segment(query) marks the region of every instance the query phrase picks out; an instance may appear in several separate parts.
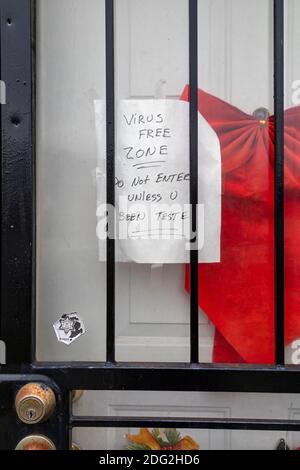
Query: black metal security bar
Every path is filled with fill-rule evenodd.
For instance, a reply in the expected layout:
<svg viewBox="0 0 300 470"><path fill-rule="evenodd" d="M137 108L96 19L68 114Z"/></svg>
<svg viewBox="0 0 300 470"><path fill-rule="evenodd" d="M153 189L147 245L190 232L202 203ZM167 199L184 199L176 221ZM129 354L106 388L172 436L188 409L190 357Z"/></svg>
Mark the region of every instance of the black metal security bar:
<svg viewBox="0 0 300 470"><path fill-rule="evenodd" d="M33 134L32 49L32 5L30 0L0 0L1 24L0 30L1 64L1 78L6 88L6 104L0 104L1 124L1 295L0 338L7 344L7 362L12 364L31 363L34 338L34 325L32 319L33 254L34 228L33 191L34 165Z"/></svg>
<svg viewBox="0 0 300 470"><path fill-rule="evenodd" d="M111 209L115 207L115 82L114 45L114 0L105 0L106 41L106 125L107 167L107 194L108 216L107 260L107 277L106 281L107 285L107 337L106 342L107 362L112 364L115 360L115 223L114 214Z"/></svg>
<svg viewBox="0 0 300 470"><path fill-rule="evenodd" d="M47 364L37 363L28 368L24 368L21 370L37 374L47 375L70 390L76 389L89 390L131 390L182 391L261 393L300 393L299 366L276 367L272 366L254 366L248 365L234 366L210 364L203 365L179 364L124 363L120 364L78 363ZM11 373L17 373L15 369L11 369Z"/></svg>
<svg viewBox="0 0 300 470"><path fill-rule="evenodd" d="M195 244L195 247L191 246L190 259L190 283L191 287L190 298L190 347L191 363L199 363L199 328L198 283L199 279L198 268L198 243L197 218L198 196L198 101L198 0L189 0L189 50L190 72L190 203L192 211L192 232L194 235L191 241L191 245Z"/></svg>
<svg viewBox="0 0 300 470"><path fill-rule="evenodd" d="M70 423L71 428L119 428L159 428L198 429L229 430L260 431L281 431L300 432L300 421L292 420L275 420L226 418L198 418L188 417L184 418L172 417L152 417L146 418L142 417L98 417L72 416Z"/></svg>
<svg viewBox="0 0 300 470"><path fill-rule="evenodd" d="M285 313L284 302L284 0L274 0L274 99L275 121L275 163L275 201L274 205L275 209L274 227L275 235L275 264L274 268L275 274L275 356L277 365L284 365L285 361L284 346L284 317Z"/></svg>

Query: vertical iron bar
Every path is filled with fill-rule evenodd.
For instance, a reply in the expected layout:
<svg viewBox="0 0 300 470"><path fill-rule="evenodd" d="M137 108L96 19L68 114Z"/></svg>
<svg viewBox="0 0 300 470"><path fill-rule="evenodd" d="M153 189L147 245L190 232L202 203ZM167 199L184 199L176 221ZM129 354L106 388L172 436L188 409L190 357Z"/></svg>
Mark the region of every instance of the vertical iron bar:
<svg viewBox="0 0 300 470"><path fill-rule="evenodd" d="M115 99L114 66L114 0L106 0L105 7L106 35L106 135L107 157L107 196L108 218L107 258L107 331L106 348L107 362L115 362L115 242L114 238L115 230L113 213L110 209L115 207Z"/></svg>
<svg viewBox="0 0 300 470"><path fill-rule="evenodd" d="M37 298L36 283L37 247L37 192L36 188L37 184L36 161L36 117L37 113L36 108L36 52L37 30L36 26L37 18L37 9L36 0L31 0L31 45L32 49L31 60L31 76L32 98L32 143L33 163L32 176L33 180L32 189L32 205L33 209L32 220L33 225L32 234L32 286L31 290L32 300L32 304L31 321L32 325L31 346L31 362L35 361L37 357L37 311L36 298Z"/></svg>
<svg viewBox="0 0 300 470"><path fill-rule="evenodd" d="M284 365L284 0L274 0L274 96L275 118L275 217L274 221L275 237L275 355L277 365Z"/></svg>
<svg viewBox="0 0 300 470"><path fill-rule="evenodd" d="M32 272L33 262L33 186L34 164L32 129L33 125L32 117L32 69L31 0L1 0L0 54L1 58L1 79L5 83L7 96L6 104L0 104L1 122L1 281L1 298L0 339L6 343L7 353L7 364L31 363L31 358L33 337L32 310L32 298L31 291L33 280Z"/></svg>
<svg viewBox="0 0 300 470"><path fill-rule="evenodd" d="M192 223L193 243L198 243L197 234L197 216L198 194L198 0L189 0L189 53L190 75L190 176L190 200L192 216ZM190 283L191 287L190 308L190 347L191 363L199 363L199 333L198 320L199 316L198 297L198 248L192 247L190 254Z"/></svg>

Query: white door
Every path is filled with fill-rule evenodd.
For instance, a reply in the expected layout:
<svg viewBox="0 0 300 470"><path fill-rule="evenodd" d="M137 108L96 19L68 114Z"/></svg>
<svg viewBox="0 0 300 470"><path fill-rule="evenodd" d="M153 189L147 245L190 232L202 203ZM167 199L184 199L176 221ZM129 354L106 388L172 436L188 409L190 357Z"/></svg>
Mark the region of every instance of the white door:
<svg viewBox="0 0 300 470"><path fill-rule="evenodd" d="M98 147L99 135L95 125L94 102L105 98L105 31L104 0L38 0L37 16L37 176L38 268L37 273L38 359L50 361L105 361L106 344L106 264L99 261L96 221ZM273 113L273 13L271 0L200 0L199 5L199 87L251 114L258 108L264 107ZM116 99L178 99L189 80L188 0L116 0L115 16L116 34ZM184 362L189 360L189 298L184 288L184 265L148 265L129 263L117 263L116 287L117 361ZM79 412L115 413L119 415L180 415L223 417L236 416L295 417L300 408L300 401L295 397L234 396L215 394L178 394L102 393L85 394L77 406ZM202 448L239 448L247 447L273 448L281 435L274 433L231 433L220 431L192 431ZM300 38L294 25L300 17L300 6L296 0L287 0L287 58L286 105L291 106L291 87L300 68L300 60L296 52ZM83 320L86 330L85 334L69 346L57 341L53 326L63 313L77 312ZM124 433L108 431L95 433L76 431L76 439L83 448L121 446ZM201 311L199 317L201 362L211 362L214 327Z"/></svg>

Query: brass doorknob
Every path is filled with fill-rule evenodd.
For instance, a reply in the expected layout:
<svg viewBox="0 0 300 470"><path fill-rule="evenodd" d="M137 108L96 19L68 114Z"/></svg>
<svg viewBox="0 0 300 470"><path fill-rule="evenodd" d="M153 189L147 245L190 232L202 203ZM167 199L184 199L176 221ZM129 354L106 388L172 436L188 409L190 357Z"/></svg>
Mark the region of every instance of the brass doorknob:
<svg viewBox="0 0 300 470"><path fill-rule="evenodd" d="M18 417L24 424L37 424L46 421L53 413L55 409L56 401L55 395L51 388L43 384L35 383L29 383L22 387L17 394L15 401L15 406Z"/></svg>
<svg viewBox="0 0 300 470"><path fill-rule="evenodd" d="M32 451L36 450L43 451L56 450L56 448L53 442L48 437L41 435L29 435L31 436L27 436L21 440L18 444L16 448L16 450L27 451Z"/></svg>

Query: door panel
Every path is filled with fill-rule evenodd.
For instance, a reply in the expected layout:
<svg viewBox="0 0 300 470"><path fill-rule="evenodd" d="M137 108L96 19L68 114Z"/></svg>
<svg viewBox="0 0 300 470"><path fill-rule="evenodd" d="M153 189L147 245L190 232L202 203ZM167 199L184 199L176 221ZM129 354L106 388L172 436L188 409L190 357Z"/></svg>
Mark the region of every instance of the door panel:
<svg viewBox="0 0 300 470"><path fill-rule="evenodd" d="M39 360L79 360L95 361L105 360L106 264L98 262L98 249L96 235L96 203L97 197L95 177L97 162L97 143L94 120L94 100L105 98L105 29L104 0L77 0L55 1L41 0L37 6L37 290L37 351ZM86 333L70 346L58 342L53 327L62 315L77 312L84 322Z"/></svg>
<svg viewBox="0 0 300 470"><path fill-rule="evenodd" d="M297 395L272 395L221 393L200 393L196 395L192 393L166 392L155 392L129 392L125 394L121 392L86 392L80 401L74 405L74 414L87 416L92 414L104 416L167 417L193 417L224 418L293 419L298 419L300 402ZM214 430L191 430L180 430L182 435L190 435L200 446L201 450L239 450L252 449L274 450L281 439L285 439L292 450L298 448L300 443L300 434L289 432L262 432ZM94 449L100 448L109 449L123 449L127 443L125 436L129 433L138 434L138 429L105 429L100 430L90 429L75 429L73 433L73 440L83 448Z"/></svg>

